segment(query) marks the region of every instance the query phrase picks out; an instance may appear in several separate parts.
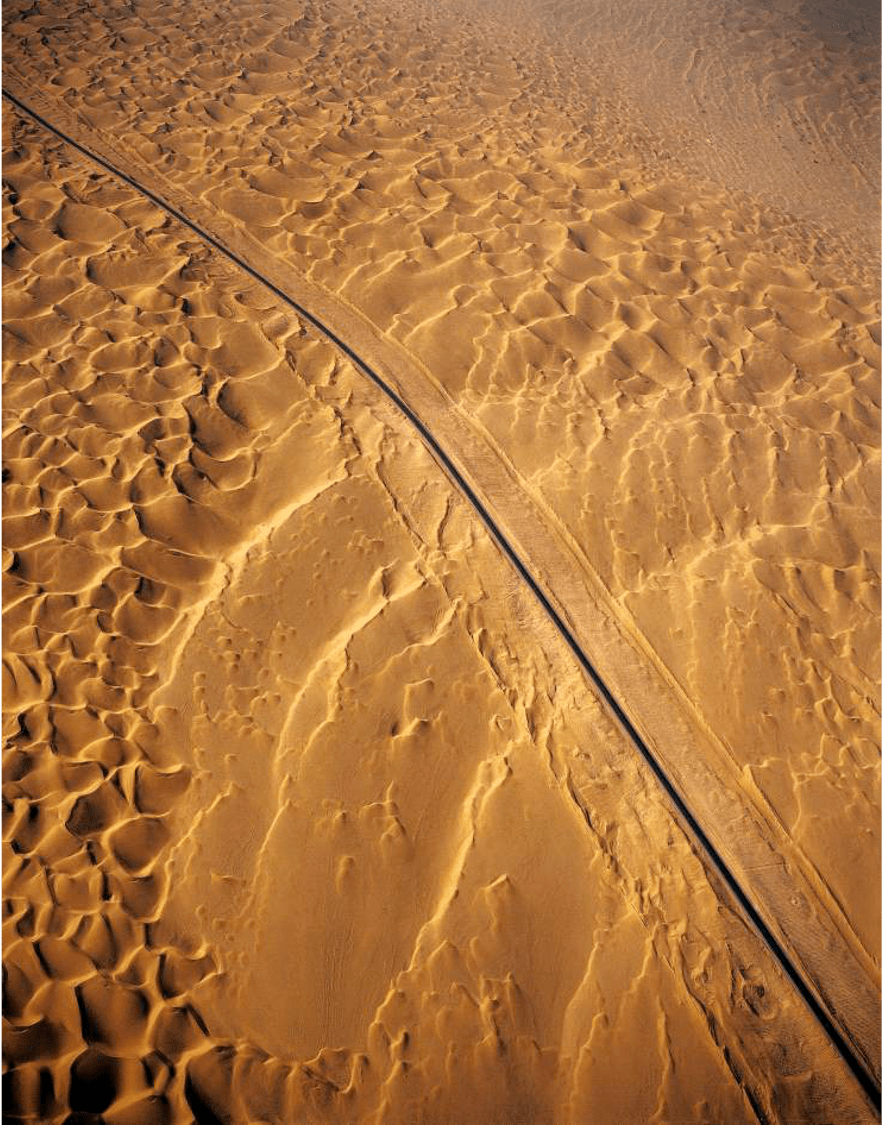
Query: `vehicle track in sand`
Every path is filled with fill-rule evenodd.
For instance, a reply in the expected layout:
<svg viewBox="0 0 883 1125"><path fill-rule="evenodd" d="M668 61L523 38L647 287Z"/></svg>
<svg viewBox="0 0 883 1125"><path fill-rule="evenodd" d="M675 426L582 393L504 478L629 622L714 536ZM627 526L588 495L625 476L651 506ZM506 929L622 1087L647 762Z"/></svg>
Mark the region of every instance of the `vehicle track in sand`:
<svg viewBox="0 0 883 1125"><path fill-rule="evenodd" d="M360 351L350 345L322 319L221 240L147 186L52 123L5 87L3 94L16 107L68 145L134 189L186 227L243 272L265 288L323 335L369 379L411 423L436 461L473 508L507 559L534 595L577 660L581 668L639 754L644 759L703 854L728 889L739 909L766 945L850 1069L871 1102L879 1109L880 1091L876 1044L865 1028L857 1029L835 989L826 988L826 981L806 968L806 962L826 944L831 955L830 936L810 930L804 948L797 947L797 957L792 957L774 930L780 921L762 896L752 895L712 837L716 827L695 810L694 793L683 794L683 788L619 701L622 696L597 667L568 618L573 616L554 594L546 590L474 486L422 417ZM852 1011L860 1011L862 989L859 996Z"/></svg>

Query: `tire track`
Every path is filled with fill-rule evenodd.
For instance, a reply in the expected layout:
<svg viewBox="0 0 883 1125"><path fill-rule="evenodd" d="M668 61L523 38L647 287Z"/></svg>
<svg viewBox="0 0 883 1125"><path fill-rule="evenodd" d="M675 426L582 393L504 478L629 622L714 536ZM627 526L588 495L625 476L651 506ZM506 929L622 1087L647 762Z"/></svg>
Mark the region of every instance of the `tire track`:
<svg viewBox="0 0 883 1125"><path fill-rule="evenodd" d="M726 886L756 934L760 937L850 1070L873 1106L879 1112L881 1101L880 1085L874 1073L837 1025L836 1015L825 1000L804 976L766 922L664 768L577 639L474 489L422 419L381 375L326 324L249 263L167 201L140 182L51 123L4 87L3 96L16 108L92 162L126 184L176 220L280 300L336 347L381 391L410 422L437 463L470 504L506 558L531 591L631 743L644 760L711 867Z"/></svg>

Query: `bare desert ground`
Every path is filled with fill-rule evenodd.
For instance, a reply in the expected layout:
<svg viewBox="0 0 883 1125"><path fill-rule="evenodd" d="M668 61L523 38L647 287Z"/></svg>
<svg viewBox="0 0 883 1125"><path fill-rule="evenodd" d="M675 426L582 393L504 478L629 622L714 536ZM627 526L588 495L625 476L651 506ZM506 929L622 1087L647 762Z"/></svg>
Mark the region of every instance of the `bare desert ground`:
<svg viewBox="0 0 883 1125"><path fill-rule="evenodd" d="M327 0L33 2L4 8L4 1120L72 1125L363 1125L817 1125L880 1120L880 503L879 14L862 1L841 9L820 0L609 3L605 0L380 0L369 6Z"/></svg>

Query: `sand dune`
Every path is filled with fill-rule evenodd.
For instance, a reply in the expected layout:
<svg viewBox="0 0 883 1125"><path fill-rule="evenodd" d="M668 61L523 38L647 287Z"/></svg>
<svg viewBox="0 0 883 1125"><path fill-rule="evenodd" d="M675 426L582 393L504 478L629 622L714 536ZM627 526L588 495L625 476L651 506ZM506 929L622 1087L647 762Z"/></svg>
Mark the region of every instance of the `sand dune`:
<svg viewBox="0 0 883 1125"><path fill-rule="evenodd" d="M597 0L510 3L503 7L509 20L516 14L519 38L551 43L562 67L588 74L632 102L659 139L658 160L743 191L812 223L830 255L850 246L853 272L864 256L878 256L880 90L879 73L880 27L879 8L866 0L836 6L813 0L777 0L769 4L678 1L651 5Z"/></svg>
<svg viewBox="0 0 883 1125"><path fill-rule="evenodd" d="M874 1120L853 1075L538 602L413 427L351 361L275 295L140 192L7 106L5 125L5 403L7 1057L13 1120L159 1121L549 1122ZM720 29L697 30L707 56L689 96L713 105L722 148L703 179L685 177L696 151L665 152L678 110L617 89L615 74L583 80L589 24L554 58L555 27L484 11L265 5L168 5L140 13L96 4L87 41L74 6L6 8L6 81L12 93L168 203L321 318L386 379L432 429L683 790L719 849L868 1069L879 1072L879 507L879 311L867 248L869 133L859 121L877 89L846 71L839 39L822 61L847 93L835 110L815 101L804 62L811 12L758 101L748 102L755 24L741 25L738 109L795 99L819 129L783 150L766 197L757 184L770 138L745 156L745 119L720 123ZM861 190L835 215L852 173L797 175L809 145L831 154L846 135ZM648 91L679 55L657 50ZM631 65L621 42L610 68Z"/></svg>

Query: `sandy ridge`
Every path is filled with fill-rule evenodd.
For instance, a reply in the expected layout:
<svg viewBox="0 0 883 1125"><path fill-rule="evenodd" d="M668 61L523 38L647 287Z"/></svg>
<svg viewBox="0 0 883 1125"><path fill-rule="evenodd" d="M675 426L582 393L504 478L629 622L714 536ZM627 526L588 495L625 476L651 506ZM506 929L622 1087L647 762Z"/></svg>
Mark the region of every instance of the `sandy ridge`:
<svg viewBox="0 0 883 1125"><path fill-rule="evenodd" d="M825 886L804 863L757 790L748 796L726 751L697 716L681 691L678 705L673 702L673 682L632 631L623 632L622 610L614 609L601 584L585 585L592 569L571 540L568 544L547 506L523 505L523 485L484 432L485 448L476 445L476 430L420 363L378 333L356 310L289 270L246 233L205 210L204 206L79 124L68 121L73 135L100 154L103 148L113 163L134 169L136 178L151 186L250 263L259 262L262 273L319 315L346 341L358 341L357 347L424 419L429 419L447 449L455 450L467 476L536 573L561 614L620 698L643 704L635 716L636 726L675 780L718 849L761 905L764 920L798 959L826 1007L877 1077L878 1030L872 1017L876 968L857 941L850 941L850 925ZM719 826L740 823L735 835L724 834ZM714 772L701 772L698 765L714 760ZM843 938L850 942L852 962L844 957ZM857 988L855 980L868 979L867 993ZM522 500L506 502L521 489ZM751 836L745 831L746 820L754 826ZM58 104L46 101L47 113Z"/></svg>

